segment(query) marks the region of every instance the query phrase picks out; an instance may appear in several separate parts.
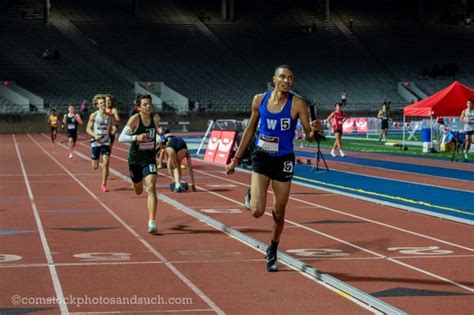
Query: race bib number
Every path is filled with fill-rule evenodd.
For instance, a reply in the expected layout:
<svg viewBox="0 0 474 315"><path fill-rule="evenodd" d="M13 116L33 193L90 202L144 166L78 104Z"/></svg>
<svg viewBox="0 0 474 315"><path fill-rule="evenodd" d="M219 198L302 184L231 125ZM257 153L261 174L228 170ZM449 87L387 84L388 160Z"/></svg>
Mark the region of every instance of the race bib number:
<svg viewBox="0 0 474 315"><path fill-rule="evenodd" d="M153 173L157 172L157 168L155 164L151 164L147 165L149 166L149 170L152 174Z"/></svg>
<svg viewBox="0 0 474 315"><path fill-rule="evenodd" d="M109 138L110 139L108 134L103 134L102 133L101 138L100 138L96 141L101 144L105 144L109 142Z"/></svg>
<svg viewBox="0 0 474 315"><path fill-rule="evenodd" d="M68 124L67 126L68 130L71 130L76 128L76 125L74 124Z"/></svg>
<svg viewBox="0 0 474 315"><path fill-rule="evenodd" d="M294 169L293 162L291 161L285 161L284 163L283 172L289 173L293 173L293 167Z"/></svg>
<svg viewBox="0 0 474 315"><path fill-rule="evenodd" d="M155 144L156 144L155 140L156 134L156 130L153 128L149 128L151 129L146 129L146 132L148 140L145 142L141 142L138 144L139 148L139 150L155 150Z"/></svg>
<svg viewBox="0 0 474 315"><path fill-rule="evenodd" d="M138 143L138 149L141 150L154 150L155 148L155 142L153 141L149 142L142 142Z"/></svg>
<svg viewBox="0 0 474 315"><path fill-rule="evenodd" d="M264 151L268 152L275 153L279 151L279 139L280 138L276 137L267 136L260 134L258 139L257 146Z"/></svg>

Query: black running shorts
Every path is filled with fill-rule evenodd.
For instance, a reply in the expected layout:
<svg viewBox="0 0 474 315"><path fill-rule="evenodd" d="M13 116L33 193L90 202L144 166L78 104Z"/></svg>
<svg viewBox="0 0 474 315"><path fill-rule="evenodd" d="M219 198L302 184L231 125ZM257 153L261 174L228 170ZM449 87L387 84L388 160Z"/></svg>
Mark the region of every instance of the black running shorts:
<svg viewBox="0 0 474 315"><path fill-rule="evenodd" d="M291 180L293 176L294 172L295 156L293 153L286 155L278 157L273 156L269 155L263 151L258 149L253 152L252 157L252 170L255 172L266 176L273 180L276 180L282 182L286 182Z"/></svg>
<svg viewBox="0 0 474 315"><path fill-rule="evenodd" d="M140 182L149 175L152 174L156 175L157 173L157 168L156 163L144 163L139 165L135 164L129 164L129 166L130 176L133 183L138 183Z"/></svg>

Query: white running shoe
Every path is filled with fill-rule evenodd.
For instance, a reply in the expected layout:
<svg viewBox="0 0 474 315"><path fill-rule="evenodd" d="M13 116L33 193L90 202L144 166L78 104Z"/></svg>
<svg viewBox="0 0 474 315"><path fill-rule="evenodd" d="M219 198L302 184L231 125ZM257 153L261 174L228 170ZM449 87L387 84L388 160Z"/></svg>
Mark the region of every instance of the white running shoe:
<svg viewBox="0 0 474 315"><path fill-rule="evenodd" d="M251 209L250 202L251 196L250 191L250 187L245 195L244 200L244 204L245 208L249 210Z"/></svg>
<svg viewBox="0 0 474 315"><path fill-rule="evenodd" d="M70 158L68 159L72 159L73 155L71 152L68 157Z"/></svg>
<svg viewBox="0 0 474 315"><path fill-rule="evenodd" d="M156 224L154 220L149 220L148 223L148 233L154 234L157 233L157 229Z"/></svg>
<svg viewBox="0 0 474 315"><path fill-rule="evenodd" d="M334 149L332 149L330 153L333 157L337 157L336 156Z"/></svg>
<svg viewBox="0 0 474 315"><path fill-rule="evenodd" d="M340 151L340 156L343 157L346 155L344 153L341 149Z"/></svg>

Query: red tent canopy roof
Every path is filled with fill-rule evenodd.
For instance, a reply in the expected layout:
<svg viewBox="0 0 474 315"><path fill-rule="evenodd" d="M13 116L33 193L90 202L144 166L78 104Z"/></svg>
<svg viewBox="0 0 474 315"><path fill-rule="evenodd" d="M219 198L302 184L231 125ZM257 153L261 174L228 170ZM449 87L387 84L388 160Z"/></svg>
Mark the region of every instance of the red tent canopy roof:
<svg viewBox="0 0 474 315"><path fill-rule="evenodd" d="M467 99L474 99L474 89L469 88L458 81L456 81L446 88L441 90L425 99L405 107L404 112L405 116L430 116L434 117L443 116L458 116L461 114L462 110L466 108L466 103Z"/></svg>

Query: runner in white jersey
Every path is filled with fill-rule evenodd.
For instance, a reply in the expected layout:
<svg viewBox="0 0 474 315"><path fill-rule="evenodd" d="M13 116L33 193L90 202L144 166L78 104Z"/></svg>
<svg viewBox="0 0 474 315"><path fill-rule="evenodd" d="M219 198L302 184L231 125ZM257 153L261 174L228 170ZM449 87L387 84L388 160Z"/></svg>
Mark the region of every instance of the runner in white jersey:
<svg viewBox="0 0 474 315"><path fill-rule="evenodd" d="M102 155L102 175L101 190L108 193L107 182L109 171L110 143L111 145L110 133L113 123L113 117L106 113L105 100L105 96L100 94L93 97L93 103L98 110L90 115L87 127L87 133L92 137L91 142L91 150L92 152L91 157L92 167L94 170L98 169L100 156Z"/></svg>
<svg viewBox="0 0 474 315"><path fill-rule="evenodd" d="M464 158L466 162L468 158L468 153L471 145L474 141L474 111L472 108L472 104L473 100L472 99L468 99L466 103L467 108L463 110L460 117L460 120L465 123L464 126L464 130L466 137L464 151Z"/></svg>

